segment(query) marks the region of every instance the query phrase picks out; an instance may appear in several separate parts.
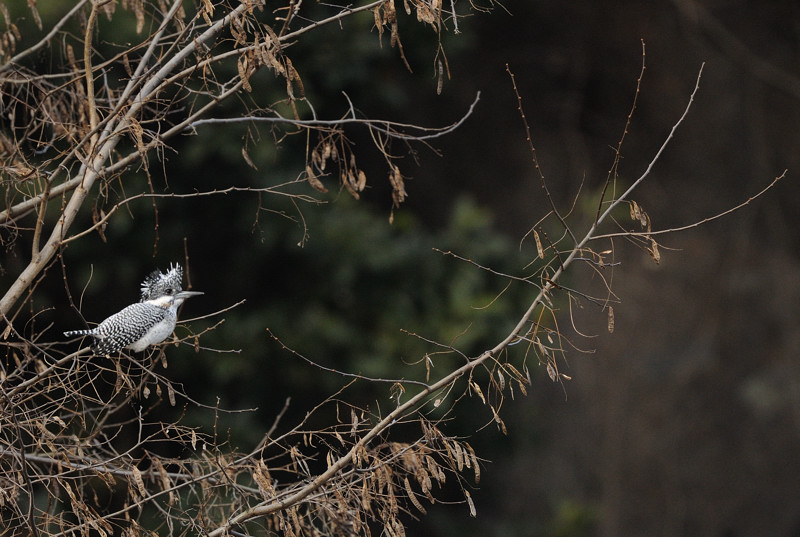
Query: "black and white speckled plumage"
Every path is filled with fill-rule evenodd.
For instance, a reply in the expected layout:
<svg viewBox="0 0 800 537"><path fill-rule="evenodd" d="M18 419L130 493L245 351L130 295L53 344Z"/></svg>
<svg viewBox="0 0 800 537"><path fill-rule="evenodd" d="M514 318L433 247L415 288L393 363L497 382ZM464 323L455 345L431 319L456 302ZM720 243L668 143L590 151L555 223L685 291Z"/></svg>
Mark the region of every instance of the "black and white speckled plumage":
<svg viewBox="0 0 800 537"><path fill-rule="evenodd" d="M155 270L147 276L141 285L141 302L182 291L183 268L177 264L172 264L166 273L162 273L158 270Z"/></svg>
<svg viewBox="0 0 800 537"><path fill-rule="evenodd" d="M94 337L93 350L96 355L107 355L125 349L139 352L154 344L164 341L174 330L177 318L177 309L185 299L203 293L188 291L182 291L181 284L183 272L179 265L172 265L167 273L155 271L149 275L142 284L141 302L133 304L106 319L93 329L64 332L66 336L88 335Z"/></svg>
<svg viewBox="0 0 800 537"><path fill-rule="evenodd" d="M114 353L127 347L136 352L143 350L151 344L157 343L168 337L171 330L160 341L141 341L150 329L166 321L174 328L176 317L169 307L163 307L146 302L141 302L130 305L119 312L107 318L94 329L65 332L65 336L89 335L96 339L92 347L95 354L104 355Z"/></svg>

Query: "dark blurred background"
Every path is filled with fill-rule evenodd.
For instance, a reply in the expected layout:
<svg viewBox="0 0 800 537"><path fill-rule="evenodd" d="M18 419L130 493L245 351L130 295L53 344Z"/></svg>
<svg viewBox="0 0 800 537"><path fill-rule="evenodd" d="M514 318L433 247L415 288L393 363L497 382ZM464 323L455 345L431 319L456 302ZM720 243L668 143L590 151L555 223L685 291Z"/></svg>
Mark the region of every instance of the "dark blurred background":
<svg viewBox="0 0 800 537"><path fill-rule="evenodd" d="M619 240L614 286L619 297L614 334L607 333L605 314L588 304L576 316L581 332L600 336L577 341L595 354L570 353L561 370L574 378L562 387L537 370L529 395L504 405L508 436L487 426L471 442L488 462L473 495L479 516L471 520L465 505L440 505L408 529L410 534L439 536L800 535L800 293L798 228L800 148L800 5L793 1L596 1L508 2L460 21L460 33L443 39L452 77L436 95L434 32L402 17L400 33L413 74L403 69L396 50L370 32L371 16L328 30L288 50L320 115L332 119L348 110L343 90L365 115L436 127L456 121L481 91L475 114L454 134L435 140L440 156L424 148L402 162L409 199L388 223L391 201L385 166L363 133L353 133L370 186L360 202L354 202L329 179L328 205L303 207L308 237L293 207L274 197L239 194L213 198L158 200L158 244L151 199L116 214L106 232L108 243L93 235L63 252L74 296L83 295L82 315L96 321L137 296L139 280L156 265L163 268L189 253L192 285L207 294L184 307L185 319L246 299L203 344L242 352L236 354L170 349L170 374L201 402L259 410L222 417L234 448L249 449L291 395L287 425L342 384L344 379L323 375L282 350L267 336L266 327L300 352L329 367L391 377L406 375L405 365L430 349L400 328L446 342L470 327L458 344L472 353L492 344L510 328L532 296L521 287L484 309L506 282L431 250L451 250L497 270L520 273L532 252L518 252L518 241L548 210L525 141L506 65L514 72L544 173L559 207L566 208L584 183L576 223L591 217L633 101L645 40L647 68L624 147L619 184L631 184L647 166L686 106L701 64L706 63L691 113L635 198L659 229L691 224L743 202L788 168L787 177L771 192L733 215L663 239L661 264L655 265L646 253ZM247 149L259 171L248 167L240 155L246 127L214 128L181 139L151 169L158 191L179 192L237 186L269 186L295 177L303 171L304 140L291 140L276 148L268 134ZM76 312L63 308L42 315L38 323L55 322L52 334L81 322ZM492 419L478 405L455 426L470 434ZM67 303L58 270L52 269L50 293L38 305ZM17 273L24 246L8 252L4 280ZM390 403L385 387L369 387L354 397ZM255 91L277 82L265 73ZM207 425L209 413L186 418ZM592 285L575 275L570 286Z"/></svg>

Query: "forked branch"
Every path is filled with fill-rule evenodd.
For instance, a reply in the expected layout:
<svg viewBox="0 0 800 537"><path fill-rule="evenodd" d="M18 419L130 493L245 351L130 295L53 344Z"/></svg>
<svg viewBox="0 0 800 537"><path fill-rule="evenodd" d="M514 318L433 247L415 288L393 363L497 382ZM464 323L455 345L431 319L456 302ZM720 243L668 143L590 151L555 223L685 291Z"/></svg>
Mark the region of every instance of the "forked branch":
<svg viewBox="0 0 800 537"><path fill-rule="evenodd" d="M598 226L602 224L619 204L624 203L636 188L640 186L650 174L689 112L699 87L702 74L702 66L698 73L695 85L683 113L675 123L661 146L637 180L623 193L611 202L591 225L581 239L577 241L562 261L545 280L542 286L524 314L520 317L515 327L495 346L445 375L437 381L421 389L386 415L371 428L363 434L345 454L331 462L327 470L310 479L295 492L278 500L267 499L232 516L217 528L209 532L210 537L220 537L249 520L282 511L300 503L316 491L334 480L352 464L355 458L368 444L384 434L396 424L408 418L453 386L459 379L470 378L475 370L497 360L502 352L525 335L539 308L546 308L549 297L558 286L557 282L576 260L585 260L581 256L590 241L597 237ZM759 194L763 194L774 182Z"/></svg>

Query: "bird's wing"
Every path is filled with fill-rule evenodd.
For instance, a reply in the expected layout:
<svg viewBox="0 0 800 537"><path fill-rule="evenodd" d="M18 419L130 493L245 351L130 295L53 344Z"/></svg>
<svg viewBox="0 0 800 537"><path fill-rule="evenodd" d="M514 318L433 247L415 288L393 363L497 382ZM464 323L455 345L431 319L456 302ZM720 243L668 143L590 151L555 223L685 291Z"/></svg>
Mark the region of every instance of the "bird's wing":
<svg viewBox="0 0 800 537"><path fill-rule="evenodd" d="M146 334L147 330L162 320L167 315L167 310L147 303L135 303L104 320L97 328L94 335L98 338L96 350L103 354L117 351L138 340Z"/></svg>

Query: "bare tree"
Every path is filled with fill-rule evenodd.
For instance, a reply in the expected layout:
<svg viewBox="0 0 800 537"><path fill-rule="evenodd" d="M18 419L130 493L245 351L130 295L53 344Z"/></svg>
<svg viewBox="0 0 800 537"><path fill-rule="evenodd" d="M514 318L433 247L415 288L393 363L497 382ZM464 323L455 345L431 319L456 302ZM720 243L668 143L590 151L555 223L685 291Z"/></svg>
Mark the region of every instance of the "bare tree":
<svg viewBox="0 0 800 537"><path fill-rule="evenodd" d="M424 503L434 503L445 480L455 481L474 515L468 482L480 480L481 461L467 440L447 435L441 420L458 416L457 404L470 395L482 400L498 427L504 428L500 410L508 394L527 393L531 365L544 367L554 382L569 379L559 368L559 358L571 343L560 329L553 295L563 293L567 300L593 303L608 316L608 329L612 331L615 296L609 283L615 267L615 238L622 237L642 247L658 262L658 234L646 213L630 196L647 177L691 107L696 85L686 109L638 179L622 193L617 192L616 176L623 135L594 218L579 232L570 210L563 213L549 195L518 94L520 115L550 211L526 236L537 252L522 275L501 274L472 260L467 262L532 290L530 305L504 339L477 356L468 356L453 345L430 342L432 350L415 367L425 367L445 355L459 359L458 366L426 374L424 381L352 378L390 384L396 406L388 411L363 408L348 401L345 390L331 395L300 422L283 430L280 413L259 444L241 453L216 436L214 424L204 429L150 419L151 405L130 416L132 400L198 403L158 368L166 363L165 349L106 360L88 360L87 348L71 354L20 326L21 313L30 310L32 297L65 246L94 232L101 233L110 216L137 198L159 196L152 184L138 192L126 191L126 174L147 168L153 156L167 151L172 138L216 122L236 121L289 127L308 140L304 175L296 181L309 183L308 194L289 193L285 183L263 188L262 192L313 202L312 189L323 190L332 167L339 186L357 198L367 183L345 129L367 129L385 160L395 206L405 200L405 184L390 144L423 144L458 127L471 111L448 127L430 128L359 117L353 106L340 119L321 119L304 95L303 83L291 57L291 46L326 25L371 13L380 40L384 32L403 59L395 0L368 1L349 6L316 6L308 16L302 1L290 0L267 13L265 2L157 2L80 1L46 32L32 2L30 12L43 34L38 42L18 52L19 31L7 15L2 47L3 169L5 207L0 216L6 241L22 240L31 247L26 262L0 300L5 348L0 389L0 513L4 531L34 535L143 534L196 535L404 535L404 516L427 512ZM406 0L402 7L437 33L459 29L455 1ZM109 58L98 54L98 25L133 16L140 42L118 47ZM254 75L261 70L271 70L285 88L283 99L267 105L248 95ZM590 270L603 284L599 292L568 289L559 283L560 276L578 266ZM37 72L34 56L45 49L53 56L54 73ZM236 97L241 105L239 117L219 117L219 104ZM182 445L189 456L167 456L152 447L166 443ZM446 61L440 48L434 61L441 80L446 76ZM315 418L329 408L335 418L321 426ZM76 230L81 215L92 215L91 224ZM632 220L622 222L619 208L627 206ZM81 28L80 38L66 28ZM203 333L185 338L196 343Z"/></svg>

